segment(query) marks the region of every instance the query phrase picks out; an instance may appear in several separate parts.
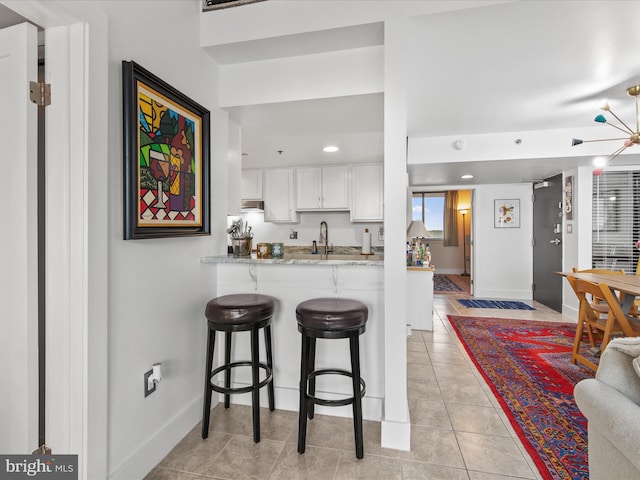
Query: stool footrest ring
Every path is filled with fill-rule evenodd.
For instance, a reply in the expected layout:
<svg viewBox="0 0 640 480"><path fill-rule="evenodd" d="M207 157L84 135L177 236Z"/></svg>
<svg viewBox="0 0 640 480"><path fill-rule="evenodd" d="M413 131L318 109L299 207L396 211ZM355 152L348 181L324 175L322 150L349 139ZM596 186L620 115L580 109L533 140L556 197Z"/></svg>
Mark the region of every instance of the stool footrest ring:
<svg viewBox="0 0 640 480"><path fill-rule="evenodd" d="M325 399L310 395L305 387L305 397L312 401L315 404L325 406L343 406L353 404L354 400L353 396L348 398L332 400ZM339 375L353 378L352 372L339 369L321 369L310 372L307 378L307 386L309 380L324 375ZM365 397L366 387L366 382L360 377L361 391L361 398Z"/></svg>
<svg viewBox="0 0 640 480"><path fill-rule="evenodd" d="M245 366L252 366L251 361L238 361L218 367L211 372L210 379L211 388L218 393L229 394L233 394L248 393L261 388L265 386L273 380L272 370L264 363L260 362L258 367L264 370L266 374L266 378L263 380L255 387L251 385L244 387L237 387L229 388L218 385L213 382L213 377L222 372L236 367Z"/></svg>

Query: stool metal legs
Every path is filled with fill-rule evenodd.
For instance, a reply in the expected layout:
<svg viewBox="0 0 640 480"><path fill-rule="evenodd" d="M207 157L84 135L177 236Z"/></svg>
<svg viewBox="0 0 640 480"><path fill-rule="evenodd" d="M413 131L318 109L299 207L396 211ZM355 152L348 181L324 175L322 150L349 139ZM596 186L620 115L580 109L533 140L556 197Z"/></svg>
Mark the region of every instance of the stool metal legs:
<svg viewBox="0 0 640 480"><path fill-rule="evenodd" d="M356 454L357 459L362 459L364 455L363 448L362 403L361 399L364 393L364 383L360 375L359 348L359 337L357 332L349 335L351 365L351 372L333 369L315 370L316 337L307 336L303 330L302 335L301 368L299 389L300 393L298 439L298 450L301 454L305 452L306 445L307 419L312 419L314 415L314 407L316 403L331 406L335 406L352 404ZM334 374L352 376L353 397L342 400L328 400L320 399L315 396L315 376L324 374Z"/></svg>
<svg viewBox="0 0 640 480"><path fill-rule="evenodd" d="M251 332L251 357L252 383L253 387L252 396L253 435L254 441L257 444L260 440L260 412L259 383L259 356L258 335L258 331L254 329Z"/></svg>
<svg viewBox="0 0 640 480"><path fill-rule="evenodd" d="M252 404L253 436L255 444L260 441L260 388L267 385L269 407L269 411L275 411L275 405L272 348L271 326L267 324L264 328L265 347L267 360L266 364L260 363L259 352L259 328L250 329L251 341L251 361L231 362L232 331L225 332L225 364L212 371L213 364L216 330L210 328L208 333L203 413L202 428L202 438L207 439L210 420L211 396L214 390L224 394L224 408L230 408L230 394L237 393L252 393ZM251 366L251 386L231 388L231 369L237 366ZM213 377L224 370L224 388L213 384ZM266 369L266 377L261 383L260 379L260 368Z"/></svg>
<svg viewBox="0 0 640 480"><path fill-rule="evenodd" d="M229 389L231 385L231 366L230 368L231 360L231 342L232 332L225 332L225 365L227 365L225 372L225 388ZM224 394L224 407L229 409L230 403L230 394Z"/></svg>
<svg viewBox="0 0 640 480"><path fill-rule="evenodd" d="M307 420L309 401L307 394L307 385L309 358L309 351L310 353L309 343L310 339L303 332L302 337L300 381L299 388L300 397L299 408L298 450L297 448L298 453L305 453L306 441Z"/></svg>
<svg viewBox="0 0 640 480"><path fill-rule="evenodd" d="M350 348L352 373L353 395L354 399L353 404L353 419L355 436L356 456L359 460L363 458L363 436L362 417L361 394L360 369L359 354L359 340L357 336L352 336L350 339Z"/></svg>
<svg viewBox="0 0 640 480"><path fill-rule="evenodd" d="M267 361L267 365L273 373L272 343L271 330L271 326L269 325L264 328L265 346ZM275 411L274 392L274 383L273 381L268 384L268 393L269 411Z"/></svg>
<svg viewBox="0 0 640 480"><path fill-rule="evenodd" d="M211 385L210 372L212 371L213 361L213 352L214 350L216 331L209 329L208 334L205 375L205 383L203 412L202 431L201 435L203 439L207 439L208 435L211 405L211 396L213 391Z"/></svg>

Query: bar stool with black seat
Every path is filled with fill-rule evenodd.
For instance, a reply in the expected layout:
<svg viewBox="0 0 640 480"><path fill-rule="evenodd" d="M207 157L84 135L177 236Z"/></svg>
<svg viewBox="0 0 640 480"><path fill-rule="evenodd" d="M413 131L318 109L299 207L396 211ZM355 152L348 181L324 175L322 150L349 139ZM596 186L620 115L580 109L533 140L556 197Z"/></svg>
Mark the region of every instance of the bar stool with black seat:
<svg viewBox="0 0 640 480"><path fill-rule="evenodd" d="M269 409L272 412L275 408L274 397L271 325L274 308L274 299L270 296L258 294L231 294L212 299L206 304L205 315L208 322L208 334L202 431L202 439L208 438L211 403L211 396L213 391L224 394L224 407L229 408L231 394L252 393L253 439L257 444L260 440L260 413L259 390L267 385ZM251 335L251 361L231 361L231 333L249 331ZM231 387L231 372L234 367L251 366L252 384L244 387ZM212 371L216 335L218 331L225 332L225 363ZM259 329L264 329L266 364L259 361ZM214 383L214 377L224 371L224 386ZM265 372L265 378L260 380L260 369Z"/></svg>
<svg viewBox="0 0 640 480"><path fill-rule="evenodd" d="M362 398L365 394L366 384L360 375L359 336L365 332L368 315L368 309L365 304L357 300L341 298L315 298L300 303L296 309L298 328L302 336L298 446L298 453L304 453L306 445L307 418L314 418L314 405L333 406L342 406L352 404L356 451L356 458L363 459ZM340 369L315 369L316 341L318 339L349 339L351 363L351 371ZM342 399L332 400L315 397L316 378L323 375L340 375L352 378L353 396Z"/></svg>

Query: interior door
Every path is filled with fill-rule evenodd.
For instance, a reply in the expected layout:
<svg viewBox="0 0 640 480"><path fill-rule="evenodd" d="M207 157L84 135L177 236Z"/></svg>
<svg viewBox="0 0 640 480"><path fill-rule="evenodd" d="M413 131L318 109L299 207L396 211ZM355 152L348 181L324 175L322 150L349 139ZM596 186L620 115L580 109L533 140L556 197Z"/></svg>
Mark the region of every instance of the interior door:
<svg viewBox="0 0 640 480"><path fill-rule="evenodd" d="M0 30L0 129L3 139L3 153L0 157L4 217L0 242L0 304L3 310L0 319L0 383L3 392L0 398L0 451L4 454L28 454L38 446L38 334L37 177L37 106L29 101L29 81L37 81L37 30L35 26L25 23Z"/></svg>
<svg viewBox="0 0 640 480"><path fill-rule="evenodd" d="M562 175L558 175L534 185L533 220L533 299L559 312L562 310L562 277L553 273L562 270L562 220L563 210L562 205L563 195Z"/></svg>

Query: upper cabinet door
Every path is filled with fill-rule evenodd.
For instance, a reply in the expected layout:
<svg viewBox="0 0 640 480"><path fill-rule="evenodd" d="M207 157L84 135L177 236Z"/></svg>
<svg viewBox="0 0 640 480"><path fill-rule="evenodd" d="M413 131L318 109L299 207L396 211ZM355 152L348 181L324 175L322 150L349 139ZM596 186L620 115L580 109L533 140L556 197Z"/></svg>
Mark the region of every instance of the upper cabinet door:
<svg viewBox="0 0 640 480"><path fill-rule="evenodd" d="M322 168L322 208L334 210L349 210L349 170L347 166L331 166Z"/></svg>
<svg viewBox="0 0 640 480"><path fill-rule="evenodd" d="M371 165L352 165L351 170L351 222L360 222L383 221L384 216L383 211L383 164L373 164Z"/></svg>
<svg viewBox="0 0 640 480"><path fill-rule="evenodd" d="M331 166L327 167L301 167L296 169L297 186L296 190L297 210L348 210L349 206L349 171L347 166Z"/></svg>
<svg viewBox="0 0 640 480"><path fill-rule="evenodd" d="M270 222L293 223L297 221L297 215L295 210L294 175L292 168L283 168L279 169L265 169L264 174L263 195L265 204L264 219L265 222Z"/></svg>
<svg viewBox="0 0 640 480"><path fill-rule="evenodd" d="M261 169L249 169L245 170L242 170L241 179L241 200L262 200L263 198L262 185L263 181Z"/></svg>
<svg viewBox="0 0 640 480"><path fill-rule="evenodd" d="M296 190L297 192L296 199L297 210L316 210L322 208L322 170L318 167L305 167L296 169Z"/></svg>

